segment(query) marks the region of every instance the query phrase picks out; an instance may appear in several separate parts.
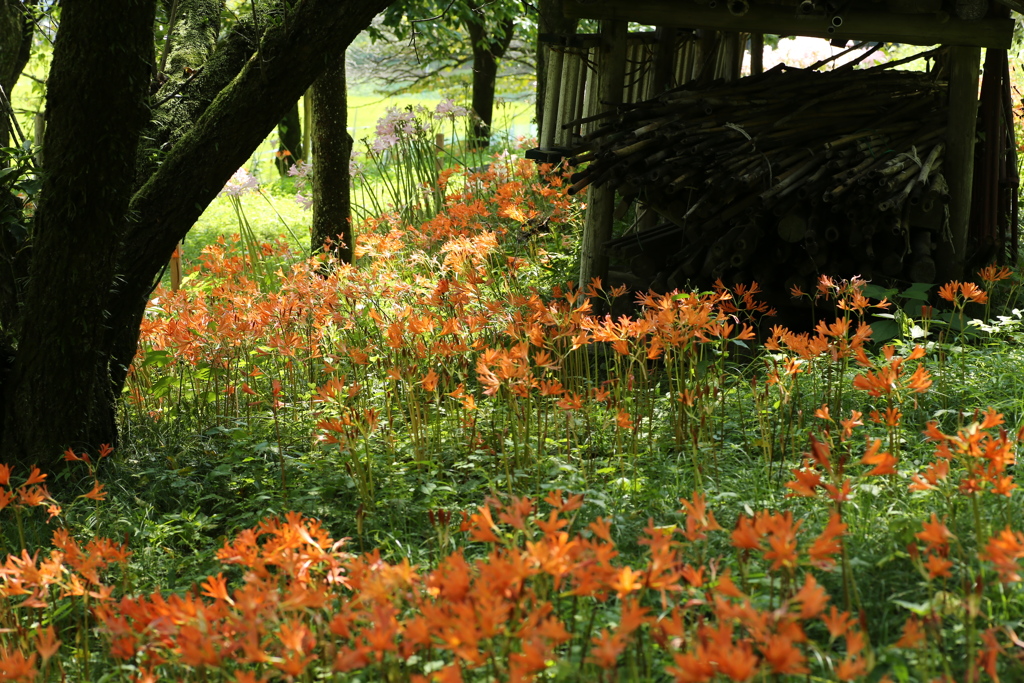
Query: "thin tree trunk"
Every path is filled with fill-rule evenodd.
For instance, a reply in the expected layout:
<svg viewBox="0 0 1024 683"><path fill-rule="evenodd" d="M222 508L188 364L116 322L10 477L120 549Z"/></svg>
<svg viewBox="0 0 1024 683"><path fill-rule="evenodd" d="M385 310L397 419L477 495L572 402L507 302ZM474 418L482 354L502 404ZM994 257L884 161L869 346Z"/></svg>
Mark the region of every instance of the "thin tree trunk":
<svg viewBox="0 0 1024 683"><path fill-rule="evenodd" d="M314 153L313 190L313 212L311 244L312 251L319 251L329 241L331 251L343 262L351 262L354 244L351 222L350 189L350 161L353 143L347 129L347 94L344 52L339 59L314 81L312 88L312 144Z"/></svg>
<svg viewBox="0 0 1024 683"><path fill-rule="evenodd" d="M23 466L36 463L49 470L66 447L94 446L115 440L114 402L110 392L104 324L130 197L139 138L150 114L146 105L154 59L152 36L156 0L81 0L63 5L59 37L55 44L47 97L46 166L33 239L33 254L46 256L32 260L23 308L24 316L15 362L5 385L2 451L6 460Z"/></svg>
<svg viewBox="0 0 1024 683"><path fill-rule="evenodd" d="M478 117L471 138L472 144L476 147L487 147L490 143L498 65L498 61L505 53L512 39L514 23L511 19L495 29L495 33L489 36L485 26L478 22L467 22L466 26L472 42L473 58L472 109Z"/></svg>

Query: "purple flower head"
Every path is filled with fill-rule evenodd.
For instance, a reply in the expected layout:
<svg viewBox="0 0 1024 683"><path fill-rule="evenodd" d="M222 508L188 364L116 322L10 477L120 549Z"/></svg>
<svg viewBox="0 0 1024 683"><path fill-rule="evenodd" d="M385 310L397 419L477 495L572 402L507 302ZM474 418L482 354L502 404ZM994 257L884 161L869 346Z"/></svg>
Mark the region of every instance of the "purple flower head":
<svg viewBox="0 0 1024 683"><path fill-rule="evenodd" d="M304 210L308 210L312 209L313 201L312 197L306 197L300 193L295 194L295 202Z"/></svg>

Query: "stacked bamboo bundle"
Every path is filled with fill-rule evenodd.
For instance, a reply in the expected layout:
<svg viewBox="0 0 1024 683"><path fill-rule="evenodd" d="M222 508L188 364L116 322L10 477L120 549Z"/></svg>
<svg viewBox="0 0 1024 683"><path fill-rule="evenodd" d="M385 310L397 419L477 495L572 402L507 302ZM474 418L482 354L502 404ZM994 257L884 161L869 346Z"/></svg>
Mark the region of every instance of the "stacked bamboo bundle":
<svg viewBox="0 0 1024 683"><path fill-rule="evenodd" d="M676 89L653 99L590 118L600 124L571 159L572 164L590 163L572 177L573 194L590 185L615 187L624 198L620 211L637 198L666 218L666 223L613 240L608 246L631 259L633 285L666 289L718 279L804 286L819 273L877 275L929 282L936 274L931 252L947 222L947 188L942 172L946 118L946 84L927 73L892 69L898 62L856 71L849 65L825 72L781 67L733 83Z"/></svg>

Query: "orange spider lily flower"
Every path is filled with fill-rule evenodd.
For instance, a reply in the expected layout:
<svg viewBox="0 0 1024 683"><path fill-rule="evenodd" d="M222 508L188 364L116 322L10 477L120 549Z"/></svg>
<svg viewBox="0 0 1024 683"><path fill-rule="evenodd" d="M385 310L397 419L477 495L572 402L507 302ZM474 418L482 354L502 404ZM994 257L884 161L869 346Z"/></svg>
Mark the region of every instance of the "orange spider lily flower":
<svg viewBox="0 0 1024 683"><path fill-rule="evenodd" d="M758 530L754 520L746 516L742 516L737 520L737 525L732 534L732 545L738 549L753 550L762 550L761 539L764 534Z"/></svg>
<svg viewBox="0 0 1024 683"><path fill-rule="evenodd" d="M90 462L90 459L87 453L84 453L80 456L76 454L73 449L69 448L64 452L64 460L69 462L78 461Z"/></svg>
<svg viewBox="0 0 1024 683"><path fill-rule="evenodd" d="M822 484L822 477L814 470L809 467L806 461L803 468L795 468L791 471L795 478L793 481L786 482L785 487L791 489L785 497L814 497L816 494L815 489Z"/></svg>
<svg viewBox="0 0 1024 683"><path fill-rule="evenodd" d="M227 589L227 581L221 572L215 577L208 577L202 584L202 594L212 598L216 600L220 600L232 605L235 603L229 595Z"/></svg>
<svg viewBox="0 0 1024 683"><path fill-rule="evenodd" d="M18 681L35 681L38 674L36 667L37 653L32 653L27 659L19 649L9 653L5 648L0 647L0 670L5 680Z"/></svg>
<svg viewBox="0 0 1024 683"><path fill-rule="evenodd" d="M841 516L837 512L832 512L828 523L823 531L813 543L808 553L813 563L826 567L834 565L834 560L832 556L842 551L841 539L848 527L842 520Z"/></svg>
<svg viewBox="0 0 1024 683"><path fill-rule="evenodd" d="M94 500L101 501L106 499L107 493L103 491L104 485L97 481L95 481L92 489L87 493L80 496L80 497Z"/></svg>
<svg viewBox="0 0 1024 683"><path fill-rule="evenodd" d="M940 577L949 578L952 576L950 570L954 566L952 562L936 554L928 554L927 559L923 564L929 575L932 579Z"/></svg>
<svg viewBox="0 0 1024 683"><path fill-rule="evenodd" d="M981 280L990 283L1001 281L1011 277L1012 272L1007 266L998 267L995 265L989 265L979 270L978 275Z"/></svg>
<svg viewBox="0 0 1024 683"><path fill-rule="evenodd" d="M940 459L929 466L922 475L913 475L912 482L908 487L912 491L928 490L934 488L939 481L943 481L947 479L949 472L949 461L946 459Z"/></svg>
<svg viewBox="0 0 1024 683"><path fill-rule="evenodd" d="M936 513L931 514L931 520L922 522L923 531L916 533L914 536L926 543L929 550L947 547L949 540L955 537L943 523L938 521Z"/></svg>
<svg viewBox="0 0 1024 683"><path fill-rule="evenodd" d="M957 294L960 288L960 281L950 281L939 288L938 292L938 296L943 299L950 302L954 302Z"/></svg>
<svg viewBox="0 0 1024 683"><path fill-rule="evenodd" d="M56 638L55 632L53 626L48 626L38 630L36 634L36 651L42 656L44 663L53 657L63 642Z"/></svg>
<svg viewBox="0 0 1024 683"><path fill-rule="evenodd" d="M23 484L26 486L30 486L34 484L42 483L47 478L47 474L41 472L37 466L33 466L28 480Z"/></svg>
<svg viewBox="0 0 1024 683"><path fill-rule="evenodd" d="M986 303L988 301L988 297L987 293L972 282L966 282L961 284L960 289L961 293L966 300L982 304Z"/></svg>
<svg viewBox="0 0 1024 683"><path fill-rule="evenodd" d="M767 642L761 649L761 654L769 665L773 674L782 675L801 675L809 673L809 669L805 665L805 657L799 648L795 646L790 638L777 634L770 635Z"/></svg>
<svg viewBox="0 0 1024 683"><path fill-rule="evenodd" d="M999 575L1000 581L1004 583L1021 581L1017 561L1024 556L1024 534L1014 531L1007 527L989 538L984 549L979 554L979 558L992 563Z"/></svg>
<svg viewBox="0 0 1024 683"><path fill-rule="evenodd" d="M807 573L802 587L792 598L793 602L797 602L801 605L799 616L802 619L810 619L820 615L829 599L828 593L817 582L813 575Z"/></svg>
<svg viewBox="0 0 1024 683"><path fill-rule="evenodd" d="M847 657L836 667L835 672L837 679L841 681L852 681L862 677L867 673L867 665L865 661L859 658Z"/></svg>
<svg viewBox="0 0 1024 683"><path fill-rule="evenodd" d="M429 393L433 392L436 388L440 379L437 373L436 373L432 367L422 379L420 383L424 390Z"/></svg>
<svg viewBox="0 0 1024 683"><path fill-rule="evenodd" d="M915 615L911 615L904 624L901 638L894 643L894 647L906 649L918 649L924 646L926 638L925 634L922 628L920 619Z"/></svg>
<svg viewBox="0 0 1024 683"><path fill-rule="evenodd" d="M833 604L828 613L821 617L829 632L831 639L834 640L847 634L852 626L856 623L856 619L849 614L849 612L841 611Z"/></svg>
<svg viewBox="0 0 1024 683"><path fill-rule="evenodd" d="M627 644L624 635L619 633L611 634L606 629L602 629L600 633L592 638L593 646L590 650L590 659L604 669L615 669L620 655L624 651Z"/></svg>
<svg viewBox="0 0 1024 683"><path fill-rule="evenodd" d="M861 463L867 465L871 465L874 467L865 474L872 476L892 475L897 474L896 465L899 459L887 452L879 452L882 444L881 439L875 439L862 458Z"/></svg>
<svg viewBox="0 0 1024 683"><path fill-rule="evenodd" d="M699 643L694 653L677 653L673 655L675 666L667 667L666 672L674 676L677 683L708 683L714 679L716 672L715 667L710 658L707 649Z"/></svg>

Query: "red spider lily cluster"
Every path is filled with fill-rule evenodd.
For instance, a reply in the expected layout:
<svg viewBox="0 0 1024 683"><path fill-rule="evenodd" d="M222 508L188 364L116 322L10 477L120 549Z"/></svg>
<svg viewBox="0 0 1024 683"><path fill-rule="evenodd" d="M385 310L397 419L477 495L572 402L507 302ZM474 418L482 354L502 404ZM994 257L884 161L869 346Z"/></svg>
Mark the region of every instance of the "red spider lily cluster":
<svg viewBox="0 0 1024 683"><path fill-rule="evenodd" d="M648 526L639 542L648 548L646 564L634 567L619 564L609 523L599 518L581 532L570 532L583 497L553 492L544 500L545 514L529 499L492 500L462 520L475 560L457 550L431 570L382 560L379 554L351 555L316 522L293 513L243 532L220 550L217 557L240 577L231 588L223 573L208 577L195 593L114 598L98 574L108 565L128 558L123 547L97 540L82 549L62 531L54 535L55 549L47 560L9 558L0 591L7 603L20 599L19 608L45 609L44 593L55 587L57 598L90 595L93 614L104 632L111 657L138 666L137 681L165 680L193 672L233 681L296 680L317 672L366 672L380 680L457 681L484 675L487 679L532 680L571 653L580 653L573 665L581 678L630 663L652 673L658 667L678 681L749 680L758 673L805 674L823 662L837 680L857 680L869 670L873 652L856 618L835 606L810 569L831 567L845 529L832 518L822 533L808 536L790 514L762 513L738 518L731 542L743 555L736 568L744 578L758 565L778 577L781 589L767 604L736 585L729 560L705 561L708 534L725 534L699 493L684 501L680 526ZM11 672L7 680L33 680L38 653L51 658L60 645L51 629L39 629L35 639L0 658L0 671Z"/></svg>

